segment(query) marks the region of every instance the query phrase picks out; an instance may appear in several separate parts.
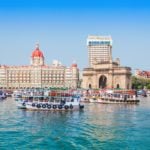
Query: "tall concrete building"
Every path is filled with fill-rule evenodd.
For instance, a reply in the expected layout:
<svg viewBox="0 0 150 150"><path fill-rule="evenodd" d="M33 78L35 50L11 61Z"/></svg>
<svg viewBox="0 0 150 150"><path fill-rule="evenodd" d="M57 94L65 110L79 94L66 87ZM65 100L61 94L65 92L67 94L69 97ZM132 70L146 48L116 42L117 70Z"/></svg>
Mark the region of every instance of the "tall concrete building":
<svg viewBox="0 0 150 150"><path fill-rule="evenodd" d="M105 62L112 61L112 51L111 53L112 45L112 40L111 36L88 36L87 43L88 49L89 65L90 67L94 66L92 65L98 62Z"/></svg>
<svg viewBox="0 0 150 150"><path fill-rule="evenodd" d="M113 60L112 57L112 40L110 36L88 36L87 42L88 48L88 56L89 65L88 67L83 69L82 80L82 87L87 89L90 88L102 88L100 89L107 88L120 88L127 89L131 88L131 69L130 67L126 67L120 66L120 61L118 57L116 60Z"/></svg>
<svg viewBox="0 0 150 150"><path fill-rule="evenodd" d="M79 70L76 63L71 64L71 66L67 67L63 65L58 61L57 60L53 61L53 63L49 65L45 64L45 60L43 52L39 49L39 45L36 45L36 49L32 51L30 65L18 66L14 66L0 65L0 88L2 89L6 89L35 88L55 87L59 87L77 88L79 79Z"/></svg>

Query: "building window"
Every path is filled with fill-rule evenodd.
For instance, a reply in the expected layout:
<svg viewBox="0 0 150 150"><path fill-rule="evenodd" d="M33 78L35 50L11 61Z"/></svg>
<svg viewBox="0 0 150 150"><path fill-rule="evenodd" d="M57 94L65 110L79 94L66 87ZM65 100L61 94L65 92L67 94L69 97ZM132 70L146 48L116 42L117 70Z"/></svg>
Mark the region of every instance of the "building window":
<svg viewBox="0 0 150 150"><path fill-rule="evenodd" d="M116 88L119 89L120 87L119 83L118 85L117 83Z"/></svg>

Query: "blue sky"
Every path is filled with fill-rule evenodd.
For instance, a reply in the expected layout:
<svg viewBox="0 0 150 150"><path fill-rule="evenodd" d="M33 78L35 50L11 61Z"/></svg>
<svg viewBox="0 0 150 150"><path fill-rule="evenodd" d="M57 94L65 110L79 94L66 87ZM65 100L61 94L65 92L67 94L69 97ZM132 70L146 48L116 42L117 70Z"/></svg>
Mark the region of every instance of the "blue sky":
<svg viewBox="0 0 150 150"><path fill-rule="evenodd" d="M88 66L88 51L86 45L86 40L88 35L111 35L113 40L113 59L119 57L122 66L130 66L133 70L139 68L139 69L150 70L150 63L149 59L150 49L149 42L150 44L150 2L147 0L106 0L108 1L100 0L61 0L62 1L56 0L0 0L0 51L1 53L0 64L13 65L26 65L30 64L30 57L36 43L39 42L40 48L44 53L46 64L51 64L54 59L60 60L63 64L68 66L75 60L78 64L80 70Z"/></svg>

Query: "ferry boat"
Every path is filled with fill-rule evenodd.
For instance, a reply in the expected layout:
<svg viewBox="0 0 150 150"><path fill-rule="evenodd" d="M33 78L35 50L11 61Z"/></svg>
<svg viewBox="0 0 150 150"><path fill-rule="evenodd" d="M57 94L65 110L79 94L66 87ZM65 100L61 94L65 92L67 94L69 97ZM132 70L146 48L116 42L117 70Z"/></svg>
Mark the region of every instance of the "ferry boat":
<svg viewBox="0 0 150 150"><path fill-rule="evenodd" d="M84 105L80 104L80 97L76 95L64 93L66 94L63 95L59 93L59 95L55 95L51 93L51 95L49 96L39 95L29 96L25 96L21 98L21 99L17 101L17 104L18 108L30 110L76 110L83 109L84 107ZM51 96L52 95L54 96Z"/></svg>
<svg viewBox="0 0 150 150"><path fill-rule="evenodd" d="M92 96L94 97L90 97L89 100L90 103L99 103L100 101L100 97L98 97Z"/></svg>
<svg viewBox="0 0 150 150"><path fill-rule="evenodd" d="M102 95L100 99L99 98L99 103L108 104L106 103L113 104L120 103L133 104L137 104L141 101L134 95L119 93L112 93L110 94L106 94Z"/></svg>

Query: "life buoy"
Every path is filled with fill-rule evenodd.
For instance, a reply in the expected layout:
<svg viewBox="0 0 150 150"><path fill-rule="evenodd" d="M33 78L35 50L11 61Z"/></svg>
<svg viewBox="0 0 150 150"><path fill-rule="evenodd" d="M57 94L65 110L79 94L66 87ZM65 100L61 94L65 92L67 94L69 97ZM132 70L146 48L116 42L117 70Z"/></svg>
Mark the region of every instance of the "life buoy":
<svg viewBox="0 0 150 150"><path fill-rule="evenodd" d="M58 108L61 109L62 109L62 105L58 105Z"/></svg>
<svg viewBox="0 0 150 150"><path fill-rule="evenodd" d="M25 102L23 102L22 105L25 106L26 106Z"/></svg>
<svg viewBox="0 0 150 150"><path fill-rule="evenodd" d="M67 105L65 105L65 109L68 109L70 107Z"/></svg>
<svg viewBox="0 0 150 150"><path fill-rule="evenodd" d="M37 104L37 108L41 108L41 105L39 104Z"/></svg>
<svg viewBox="0 0 150 150"><path fill-rule="evenodd" d="M32 107L35 107L35 103L32 103Z"/></svg>
<svg viewBox="0 0 150 150"><path fill-rule="evenodd" d="M48 104L47 107L49 110L51 107L51 105Z"/></svg>
<svg viewBox="0 0 150 150"><path fill-rule="evenodd" d="M44 104L43 103L42 108L46 108L46 104Z"/></svg>
<svg viewBox="0 0 150 150"><path fill-rule="evenodd" d="M53 105L53 109L56 109L58 107L55 105Z"/></svg>
<svg viewBox="0 0 150 150"><path fill-rule="evenodd" d="M79 105L79 108L82 109L84 108L84 105Z"/></svg>
<svg viewBox="0 0 150 150"><path fill-rule="evenodd" d="M73 105L71 103L70 108L71 109L73 109Z"/></svg>

